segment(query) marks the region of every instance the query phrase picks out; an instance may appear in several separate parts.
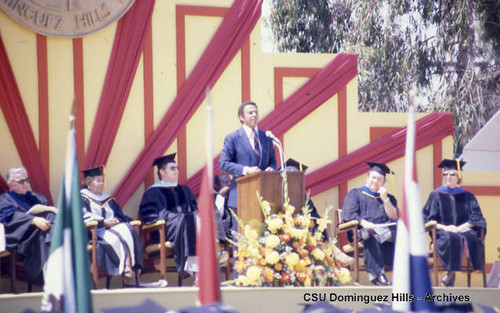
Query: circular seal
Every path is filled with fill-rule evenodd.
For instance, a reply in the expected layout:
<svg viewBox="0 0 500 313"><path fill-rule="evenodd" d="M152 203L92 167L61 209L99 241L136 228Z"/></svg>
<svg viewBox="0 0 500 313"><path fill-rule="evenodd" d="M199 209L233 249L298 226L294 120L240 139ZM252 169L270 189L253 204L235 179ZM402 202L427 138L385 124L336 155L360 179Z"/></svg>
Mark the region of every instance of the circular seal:
<svg viewBox="0 0 500 313"><path fill-rule="evenodd" d="M0 8L13 19L25 27L33 31L44 35L58 37L81 37L99 30L105 27L122 16L131 6L135 0L0 0Z"/></svg>

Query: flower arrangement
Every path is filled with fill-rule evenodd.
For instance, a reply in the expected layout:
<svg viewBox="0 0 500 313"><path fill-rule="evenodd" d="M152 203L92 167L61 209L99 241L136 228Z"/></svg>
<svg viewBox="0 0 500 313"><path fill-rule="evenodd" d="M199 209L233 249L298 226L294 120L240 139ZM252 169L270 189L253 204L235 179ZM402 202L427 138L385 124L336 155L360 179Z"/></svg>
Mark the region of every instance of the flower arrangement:
<svg viewBox="0 0 500 313"><path fill-rule="evenodd" d="M324 217L314 220L310 214L310 210L306 207L302 208L302 214L294 214L295 208L288 203L284 203L284 211L277 214L272 214L270 203L264 200L257 194L264 217L264 222L253 220L246 225L236 216L235 217L243 230L243 234L235 233L238 249L236 254L237 258L234 265L239 275L235 282L239 286L330 286L344 284L351 280L349 269L340 267L335 260L335 254L337 247L332 243L326 242L322 237L323 232L331 221ZM326 217L331 208L327 208Z"/></svg>

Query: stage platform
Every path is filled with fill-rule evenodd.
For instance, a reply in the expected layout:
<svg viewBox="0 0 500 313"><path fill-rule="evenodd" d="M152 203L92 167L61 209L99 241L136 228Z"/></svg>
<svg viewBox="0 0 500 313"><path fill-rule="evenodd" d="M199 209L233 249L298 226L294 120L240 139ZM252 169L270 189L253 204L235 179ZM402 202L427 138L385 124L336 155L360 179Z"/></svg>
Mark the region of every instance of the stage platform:
<svg viewBox="0 0 500 313"><path fill-rule="evenodd" d="M350 308L357 310L374 305L374 297L391 302L391 288L371 286L362 281L360 285L354 285L338 287L290 288L247 288L228 286L222 287L222 295L223 303L242 313L299 313L303 307L301 303L312 303L316 299L324 299L339 307ZM189 306L196 305L196 298L197 288L187 286L193 282L187 279L184 287L148 288L112 289L108 290L102 289L92 291L95 313L103 312L103 309L124 307L128 306L137 307L149 299L166 309L176 309ZM472 303L477 312L484 312L478 305L495 306L500 306L500 288L481 288L476 286L481 282L481 277L477 274L473 274L473 287L467 289L465 282L465 275L458 275L456 285L457 287L450 288L434 287L434 295L439 296L443 299L462 298ZM0 312L18 313L28 309L39 311L42 294L40 286L35 286L35 292L15 294L0 294ZM8 287L8 282L3 278L2 289ZM112 288L119 284L119 279L114 278ZM177 281L173 278L169 283L175 285ZM24 287L25 283L20 282L18 287ZM156 277L145 277L151 279ZM352 299L353 295L356 299Z"/></svg>

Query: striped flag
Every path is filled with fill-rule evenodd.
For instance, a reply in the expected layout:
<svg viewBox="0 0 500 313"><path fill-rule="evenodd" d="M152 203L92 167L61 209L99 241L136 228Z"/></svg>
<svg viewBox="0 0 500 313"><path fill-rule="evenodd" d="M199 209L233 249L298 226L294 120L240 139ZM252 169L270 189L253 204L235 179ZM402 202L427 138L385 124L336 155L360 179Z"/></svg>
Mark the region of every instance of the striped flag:
<svg viewBox="0 0 500 313"><path fill-rule="evenodd" d="M432 300L432 292L429 273L429 269L427 261L428 254L427 247L427 241L422 213L422 209L419 190L416 177L415 150L415 115L413 106L410 106L409 110L406 140L405 165L402 204L397 225L397 231L396 246L393 275L392 304L393 310L406 312L413 311L435 311L435 306Z"/></svg>
<svg viewBox="0 0 500 313"><path fill-rule="evenodd" d="M86 229L83 222L78 167L76 155L75 136L75 128L71 127L68 137L65 170L58 203L58 211L54 226L49 259L44 268L45 285L41 308L43 312L88 313L93 312L93 306L90 291L90 266L88 254L86 247L88 241Z"/></svg>

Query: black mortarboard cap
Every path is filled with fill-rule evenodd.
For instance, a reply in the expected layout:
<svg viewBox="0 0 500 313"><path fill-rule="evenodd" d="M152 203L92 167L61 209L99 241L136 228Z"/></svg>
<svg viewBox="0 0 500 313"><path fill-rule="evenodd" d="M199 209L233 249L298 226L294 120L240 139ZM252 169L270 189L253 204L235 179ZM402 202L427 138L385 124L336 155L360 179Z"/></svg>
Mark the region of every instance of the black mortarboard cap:
<svg viewBox="0 0 500 313"><path fill-rule="evenodd" d="M305 165L291 158L289 158L285 163L287 167L294 167L301 171L306 171L308 167L308 166Z"/></svg>
<svg viewBox="0 0 500 313"><path fill-rule="evenodd" d="M92 177L104 175L104 165L99 166L83 170L80 171L83 173L84 177Z"/></svg>
<svg viewBox="0 0 500 313"><path fill-rule="evenodd" d="M385 176L387 174L394 174L394 172L390 170L390 169L386 164L382 163L370 162L366 162L371 168L373 170Z"/></svg>
<svg viewBox="0 0 500 313"><path fill-rule="evenodd" d="M457 159L443 159L441 163L438 166L438 168L443 168L444 171L454 170L458 171L458 178L461 179L462 177L461 173L463 166L467 163L464 161L460 161Z"/></svg>
<svg viewBox="0 0 500 313"><path fill-rule="evenodd" d="M169 163L175 163L175 159L176 153L172 153L161 157L156 158L153 163L153 166L158 166L158 168L160 168Z"/></svg>
<svg viewBox="0 0 500 313"><path fill-rule="evenodd" d="M463 167L466 163L465 161L460 161L452 159L443 159L441 163L438 166L438 168L442 168L445 170L452 170L461 171ZM460 167L459 169L458 167L458 163Z"/></svg>

